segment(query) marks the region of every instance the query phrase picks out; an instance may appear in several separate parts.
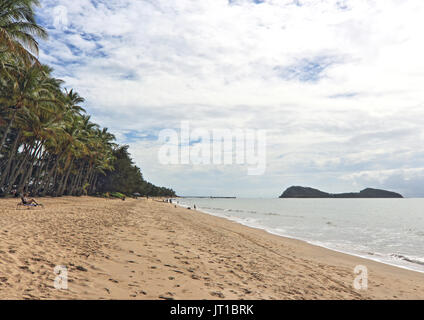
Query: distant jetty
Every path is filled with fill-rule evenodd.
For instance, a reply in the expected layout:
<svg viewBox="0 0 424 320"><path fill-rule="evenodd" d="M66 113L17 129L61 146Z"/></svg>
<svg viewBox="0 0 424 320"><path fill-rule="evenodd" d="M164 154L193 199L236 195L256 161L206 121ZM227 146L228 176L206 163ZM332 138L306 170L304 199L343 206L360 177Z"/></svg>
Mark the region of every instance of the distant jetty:
<svg viewBox="0 0 424 320"><path fill-rule="evenodd" d="M401 194L395 192L384 190L379 189L367 188L363 190L358 193L347 193L333 194L321 191L320 190L308 187L295 186L291 186L283 192L279 198L404 198Z"/></svg>
<svg viewBox="0 0 424 320"><path fill-rule="evenodd" d="M218 199L236 199L236 197L226 196L181 196L178 198L201 198Z"/></svg>

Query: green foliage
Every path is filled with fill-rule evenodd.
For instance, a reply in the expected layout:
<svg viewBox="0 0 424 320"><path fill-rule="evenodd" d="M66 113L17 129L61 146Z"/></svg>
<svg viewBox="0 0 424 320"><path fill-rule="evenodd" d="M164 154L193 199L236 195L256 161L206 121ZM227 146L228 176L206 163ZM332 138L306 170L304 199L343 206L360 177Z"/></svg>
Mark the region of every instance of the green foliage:
<svg viewBox="0 0 424 320"><path fill-rule="evenodd" d="M40 26L36 22L34 11L34 7L39 5L39 0L0 0L0 52L6 51L15 54L26 63L38 62L36 58L33 54L38 54L38 43L35 37L46 39L47 37L47 32Z"/></svg>
<svg viewBox="0 0 424 320"><path fill-rule="evenodd" d="M89 183L85 183L83 187L83 191L84 195L87 195L88 193L88 187L91 185Z"/></svg>
<svg viewBox="0 0 424 320"><path fill-rule="evenodd" d="M109 194L110 196L110 197L122 199L124 199L127 197L123 194L118 192L113 192Z"/></svg>
<svg viewBox="0 0 424 320"><path fill-rule="evenodd" d="M139 169L132 163L127 146L120 147L116 144L114 135L92 122L81 105L85 100L74 90L62 90L63 81L52 77L52 70L49 66L41 65L34 55L39 51L36 37L44 39L47 35L43 28L37 25L33 8L40 3L36 0L0 0L0 195L9 195L13 189L18 192L29 192L36 195L50 195L54 196L92 194L115 192L115 196L122 194L131 195L136 192L145 195L173 195L174 191L164 188L159 188L145 181Z"/></svg>
<svg viewBox="0 0 424 320"><path fill-rule="evenodd" d="M175 192L171 189L155 186L149 182L145 181L139 168L135 166L128 152L128 146L120 146L115 149L113 153L114 160L113 163L113 169L105 171L105 176L99 177L99 191L104 192L108 191L111 192L120 192L126 194L127 196L131 196L135 193L139 193L143 196L147 195L150 196L168 196L170 197L175 196Z"/></svg>

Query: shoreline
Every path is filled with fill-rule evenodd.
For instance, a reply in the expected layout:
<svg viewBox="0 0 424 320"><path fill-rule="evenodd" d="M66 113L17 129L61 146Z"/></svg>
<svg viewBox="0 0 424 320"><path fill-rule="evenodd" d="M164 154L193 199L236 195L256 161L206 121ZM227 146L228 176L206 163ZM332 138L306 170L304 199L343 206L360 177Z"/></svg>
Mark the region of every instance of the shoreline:
<svg viewBox="0 0 424 320"><path fill-rule="evenodd" d="M189 300L210 299L424 299L424 277L421 273L342 253L297 240L271 234L264 230L249 227L227 219L198 211L186 209L153 199L129 199L125 201L86 197L76 198L64 197L39 199L45 206L45 210L16 210L16 200L0 199L0 299L7 299L185 299ZM58 265L68 266L69 287L66 291L53 288L54 273L53 268ZM368 290L358 290L353 287L355 265L365 265L368 269Z"/></svg>
<svg viewBox="0 0 424 320"><path fill-rule="evenodd" d="M215 218L224 220L244 227L250 229L258 231L256 232L264 233L273 237L277 237L284 241L297 243L301 246L307 246L312 251L321 251L325 254L327 253L329 259L331 256L331 261L335 256L336 260L342 258L346 260L362 262L365 266L369 262L374 267L379 266L383 269L387 269L391 274L401 273L418 276L420 279L423 286L424 284L424 276L423 272L409 268L380 261L348 252L341 251L330 248L302 239L272 232L263 227L249 225L241 221L237 221L235 216L233 220L232 218L218 215L218 214L203 211L198 208L193 210L191 207L190 211L196 212L203 215L207 215ZM424 289L422 295L417 299L424 299ZM187 210L185 207L177 204L177 206ZM386 299L387 297L383 298L377 298L380 299Z"/></svg>
<svg viewBox="0 0 424 320"><path fill-rule="evenodd" d="M234 219L213 214L213 213L200 210L196 208L195 212L196 211L216 217L221 218L240 224L249 228L251 228L264 231L270 234L287 239L297 240L305 243L306 244L322 248L336 252L372 261L390 266L407 270L424 274L424 270L418 270L407 266L399 265L382 260L377 259L373 259L372 257L364 255L357 254L353 252L345 251L336 249L323 245L316 243L312 241L292 236L284 234L280 234L276 232L266 229L266 227L256 226L250 225L241 221L237 221L236 218Z"/></svg>
<svg viewBox="0 0 424 320"><path fill-rule="evenodd" d="M195 209L191 208L191 210L197 211L201 213L210 215L214 217L223 218L223 219L237 223L246 227L264 231L270 234L287 239L291 239L301 241L309 245L315 246L336 252L372 261L390 266L399 268L419 273L424 274L424 270L418 270L414 268L403 265L392 263L388 261L371 257L372 254L367 255L363 254L363 255L350 251L346 251L329 247L315 242L313 240L309 240L285 234L281 234L275 231L273 231L264 226L253 225L240 220L241 218L233 216L224 216L217 213L211 212L197 208ZM182 208L187 208L183 206L185 205L177 204L176 205ZM409 263L414 264L414 261ZM172 199L177 199L176 197Z"/></svg>

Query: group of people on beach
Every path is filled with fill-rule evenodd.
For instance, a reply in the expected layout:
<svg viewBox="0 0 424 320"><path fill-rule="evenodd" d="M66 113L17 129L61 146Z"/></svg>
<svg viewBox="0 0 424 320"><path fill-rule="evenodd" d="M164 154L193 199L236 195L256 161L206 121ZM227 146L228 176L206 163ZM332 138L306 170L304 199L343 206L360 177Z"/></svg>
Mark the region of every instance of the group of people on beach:
<svg viewBox="0 0 424 320"><path fill-rule="evenodd" d="M165 199L163 200L164 202L173 204L174 203L172 198L168 198L170 199ZM197 208L195 204L193 206L194 211L195 210L197 209ZM187 207L188 210L191 210L191 207ZM176 203L179 204L178 200ZM178 206L174 205L176 209L176 207Z"/></svg>

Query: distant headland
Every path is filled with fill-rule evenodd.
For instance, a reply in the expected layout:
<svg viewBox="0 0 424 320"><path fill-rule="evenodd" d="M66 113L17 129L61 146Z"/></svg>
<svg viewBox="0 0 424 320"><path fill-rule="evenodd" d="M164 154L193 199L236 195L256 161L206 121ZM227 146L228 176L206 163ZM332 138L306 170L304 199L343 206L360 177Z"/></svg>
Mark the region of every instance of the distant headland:
<svg viewBox="0 0 424 320"><path fill-rule="evenodd" d="M291 186L283 192L279 198L404 198L401 194L394 192L379 189L367 188L363 190L358 193L348 193L332 194L308 187L295 186Z"/></svg>

